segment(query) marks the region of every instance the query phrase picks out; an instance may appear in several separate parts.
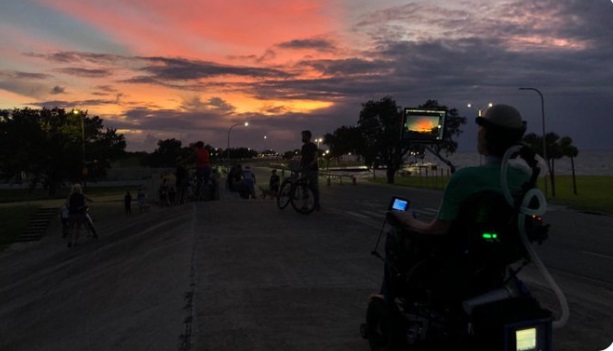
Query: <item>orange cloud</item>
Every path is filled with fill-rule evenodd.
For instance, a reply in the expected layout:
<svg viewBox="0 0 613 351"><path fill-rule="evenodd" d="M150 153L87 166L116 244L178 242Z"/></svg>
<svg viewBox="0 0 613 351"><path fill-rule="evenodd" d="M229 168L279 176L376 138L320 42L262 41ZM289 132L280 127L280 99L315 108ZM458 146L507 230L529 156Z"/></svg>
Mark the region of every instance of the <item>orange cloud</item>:
<svg viewBox="0 0 613 351"><path fill-rule="evenodd" d="M262 1L203 1L180 0L173 1L147 0L130 1L110 0L104 2L88 0L38 0L43 3L74 18L87 19L86 23L114 38L141 55L150 55L179 56L188 58L203 57L217 59L230 55L263 54L262 49L284 41L316 35L328 32L338 24L329 3L323 0L295 1L282 0Z"/></svg>

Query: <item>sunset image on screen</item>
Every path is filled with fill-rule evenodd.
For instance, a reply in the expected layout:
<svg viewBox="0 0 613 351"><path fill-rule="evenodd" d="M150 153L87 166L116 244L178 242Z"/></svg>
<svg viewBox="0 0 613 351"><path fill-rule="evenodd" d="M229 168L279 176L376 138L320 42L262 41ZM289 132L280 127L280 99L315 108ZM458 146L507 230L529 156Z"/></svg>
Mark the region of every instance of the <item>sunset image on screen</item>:
<svg viewBox="0 0 613 351"><path fill-rule="evenodd" d="M430 133L434 130L438 128L438 122L439 118L430 116L419 116L414 118L407 123L406 127L409 131L421 133Z"/></svg>

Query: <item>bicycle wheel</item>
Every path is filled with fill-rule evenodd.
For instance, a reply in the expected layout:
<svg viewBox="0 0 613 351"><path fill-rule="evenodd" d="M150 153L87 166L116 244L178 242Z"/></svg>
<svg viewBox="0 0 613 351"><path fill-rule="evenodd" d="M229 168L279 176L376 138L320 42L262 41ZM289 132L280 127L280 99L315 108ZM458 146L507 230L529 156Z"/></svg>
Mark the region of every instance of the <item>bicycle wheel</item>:
<svg viewBox="0 0 613 351"><path fill-rule="evenodd" d="M280 187L280 189L277 195L277 205L279 209L284 209L289 203L291 198L292 182L288 179L283 181Z"/></svg>
<svg viewBox="0 0 613 351"><path fill-rule="evenodd" d="M309 214L315 210L315 202L314 195L311 188L305 183L301 183L293 188L293 193L290 200L293 208L298 212L304 214Z"/></svg>

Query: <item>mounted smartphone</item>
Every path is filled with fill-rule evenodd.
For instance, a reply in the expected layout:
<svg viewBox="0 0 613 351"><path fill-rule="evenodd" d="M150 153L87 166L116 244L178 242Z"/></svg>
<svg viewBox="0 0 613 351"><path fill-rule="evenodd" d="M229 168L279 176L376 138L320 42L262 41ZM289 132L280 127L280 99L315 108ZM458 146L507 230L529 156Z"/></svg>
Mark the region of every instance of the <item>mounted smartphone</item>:
<svg viewBox="0 0 613 351"><path fill-rule="evenodd" d="M393 196L388 207L388 211L407 211L409 208L410 201L404 198L396 196Z"/></svg>

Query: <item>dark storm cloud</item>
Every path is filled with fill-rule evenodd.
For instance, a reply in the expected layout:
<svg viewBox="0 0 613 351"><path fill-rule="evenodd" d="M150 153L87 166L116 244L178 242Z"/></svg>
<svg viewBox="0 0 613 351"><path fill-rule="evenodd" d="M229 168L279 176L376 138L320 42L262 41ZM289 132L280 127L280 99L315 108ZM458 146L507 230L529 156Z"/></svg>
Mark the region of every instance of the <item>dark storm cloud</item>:
<svg viewBox="0 0 613 351"><path fill-rule="evenodd" d="M606 85L612 78L608 62L612 48L610 41L613 27L604 21L605 16L610 18L610 8L600 5L600 15L595 15L597 6L586 5L587 2L569 2L557 1L512 3L502 8L486 7L470 12L437 10L433 5L413 4L376 14L363 21L362 25L384 27L377 31L377 47L368 56L394 61L395 73L384 78L385 82L404 81L407 87L416 86L427 89L434 87L445 89L456 87L461 88L472 85L513 86L528 82L536 82L554 87L573 87ZM425 23L440 24L440 32L451 33L444 39L411 40L421 35L418 28ZM410 24L404 27L404 33L397 27L385 28L389 20L404 20ZM591 36L592 31L609 34ZM406 39L398 40L402 33ZM479 13L481 18L476 17L473 13ZM606 43L599 38L606 38Z"/></svg>
<svg viewBox="0 0 613 351"><path fill-rule="evenodd" d="M69 64L87 63L106 64L117 62L118 60L129 59L126 57L109 54L103 54L87 52L62 51L54 53L44 54L28 53L23 55L44 59L51 62Z"/></svg>
<svg viewBox="0 0 613 351"><path fill-rule="evenodd" d="M193 130L199 128L199 124L205 117L200 113L183 113L172 110L153 110L145 108L135 108L127 112L123 121L114 120L112 123L116 128L127 129L132 129L136 128L146 130L162 130L166 132L180 132Z"/></svg>
<svg viewBox="0 0 613 351"><path fill-rule="evenodd" d="M63 94L65 93L65 89L64 87L56 86L52 88L50 94L54 95L59 94Z"/></svg>
<svg viewBox="0 0 613 351"><path fill-rule="evenodd" d="M93 99L88 100L72 101L54 100L44 101L30 104L36 106L43 108L61 108L65 109L78 108L82 108L82 106L86 106L90 107L97 106L104 106L110 104L114 102L113 100L107 100L99 99L101 100Z"/></svg>
<svg viewBox="0 0 613 351"><path fill-rule="evenodd" d="M266 61L271 60L277 57L277 53L274 50L270 49L266 49L263 54L259 55L231 55L227 56L228 59L233 60L237 60L243 62L251 62L262 63Z"/></svg>
<svg viewBox="0 0 613 351"><path fill-rule="evenodd" d="M132 77L120 81L126 83L158 85L197 93L226 92L243 92L254 98L277 103L248 114L238 114L232 102L217 97L204 101L184 97L179 111L163 110L153 102L132 102L133 106L147 106L130 110L123 119L113 118L113 124L122 129L138 129L156 136L171 134L194 141L202 137L223 148L229 126L248 118L251 124L247 129L237 128L232 133L249 145L262 145L262 136L277 133L285 148L295 144L299 147L299 130L311 128L316 135L332 132L342 125L355 125L362 103L389 95L401 106L416 106L431 98L471 116L477 112L465 108L467 101L482 106L489 101L519 103L532 131L539 125L540 109L538 97L534 93L517 90L522 86L538 87L544 93L550 128L562 135L570 135L578 144L609 139L613 131L607 123L600 123L597 131L587 131L585 126L612 118L610 104L613 94L613 71L611 67L613 27L611 2L607 1L544 0L540 1L515 1L502 4L484 2L478 5L468 0L459 4L464 10L439 7L431 3L411 3L364 16L355 27L367 44L355 49L336 47L333 42L321 39L296 39L277 44L263 53L232 57L237 65L169 57L136 57L70 52L38 56L53 62L80 67L64 72L88 77L105 77L117 67L132 70ZM30 96L50 91L52 85L37 86L32 83L52 78L44 73L0 72L0 88ZM314 59L310 56L287 64L263 68L265 63L283 57L274 50L311 50L345 52L340 59ZM119 103L120 93L111 86L98 86L93 95L113 94L117 99L70 102L50 101L41 104L73 107ZM330 101L333 106L310 113L295 113L282 100ZM466 137L474 137L472 125L467 125ZM248 78L225 81L226 77Z"/></svg>
<svg viewBox="0 0 613 351"><path fill-rule="evenodd" d="M105 85L99 85L95 87L95 88L101 91L108 93L113 93L119 91L111 86Z"/></svg>
<svg viewBox="0 0 613 351"><path fill-rule="evenodd" d="M277 44L276 46L282 49L300 50L307 49L315 50L323 52L330 52L336 49L335 45L331 42L327 40L323 39L297 39Z"/></svg>
<svg viewBox="0 0 613 351"><path fill-rule="evenodd" d="M60 69L61 72L70 75L87 78L100 78L107 77L111 75L111 71L106 69L92 69L84 68L72 67L70 68L66 68Z"/></svg>
<svg viewBox="0 0 613 351"><path fill-rule="evenodd" d="M226 101L218 97L213 97L208 100L206 104L208 108L215 110L222 113L230 113L235 111L235 107Z"/></svg>
<svg viewBox="0 0 613 351"><path fill-rule="evenodd" d="M125 118L119 121L112 121L117 127L127 129L131 128L169 132L189 133L204 128L213 129L220 121L225 129L227 124L224 122L229 114L236 117L234 113L235 107L223 99L218 97L214 97L202 102L197 98L190 100L184 101L180 110L161 109L153 106L149 107L136 107L130 110L125 114Z"/></svg>
<svg viewBox="0 0 613 351"><path fill-rule="evenodd" d="M195 80L203 78L212 78L222 76L234 76L256 78L289 78L291 74L275 69L261 68L245 66L236 66L219 64L211 62L197 61L173 58L155 57L141 58L150 64L140 70L150 73L152 79L167 80Z"/></svg>
<svg viewBox="0 0 613 351"><path fill-rule="evenodd" d="M352 75L379 75L389 73L391 68L390 64L391 62L383 60L369 60L358 58L351 58L345 59L334 60L330 59L326 60L305 60L300 62L300 65L310 66L323 74L330 75Z"/></svg>
<svg viewBox="0 0 613 351"><path fill-rule="evenodd" d="M339 99L349 99L353 96L363 96L363 94L377 94L372 90L373 86L380 90L386 90L380 79L376 79L369 77L333 77L330 78L294 80L272 81L259 82L251 84L247 90L257 98L265 100L320 100L327 101Z"/></svg>
<svg viewBox="0 0 613 351"><path fill-rule="evenodd" d="M30 72L14 71L4 71L0 70L0 79L4 79L27 80L45 80L53 76L47 74Z"/></svg>
<svg viewBox="0 0 613 351"><path fill-rule="evenodd" d="M89 63L98 65L102 68L85 68L75 67L60 69L64 73L84 77L106 77L112 75L112 66L122 63L137 71L146 72L148 75L137 75L121 81L138 84L146 84L165 85L173 87L169 82L180 80L197 80L203 78L213 78L223 76L233 76L257 78L274 78L278 79L290 77L290 73L274 69L245 66L217 64L217 63L176 58L156 57L134 57L106 54L101 54L81 52L59 52L51 54L42 55L36 54L27 54L30 56L42 58L53 62L70 64ZM181 89L186 88L195 90L203 88L197 84L191 87L180 86Z"/></svg>
<svg viewBox="0 0 613 351"><path fill-rule="evenodd" d="M29 72L15 71L0 71L0 89L2 89L17 94L37 99L41 98L49 93L50 89L46 82L46 81L53 76L46 74Z"/></svg>

